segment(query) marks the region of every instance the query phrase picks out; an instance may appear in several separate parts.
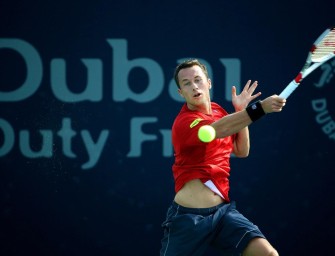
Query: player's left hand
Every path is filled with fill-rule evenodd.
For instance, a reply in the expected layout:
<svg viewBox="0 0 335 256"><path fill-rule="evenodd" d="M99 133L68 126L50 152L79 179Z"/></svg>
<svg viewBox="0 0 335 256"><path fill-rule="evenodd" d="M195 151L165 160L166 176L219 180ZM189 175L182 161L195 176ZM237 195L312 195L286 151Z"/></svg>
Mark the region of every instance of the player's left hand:
<svg viewBox="0 0 335 256"><path fill-rule="evenodd" d="M232 88L232 103L235 109L235 111L240 111L244 109L248 106L250 102L261 95L261 92L259 92L253 95L254 92L258 85L258 83L259 82L255 81L251 84L251 80L248 80L242 92L238 95L236 93L236 88L234 85Z"/></svg>

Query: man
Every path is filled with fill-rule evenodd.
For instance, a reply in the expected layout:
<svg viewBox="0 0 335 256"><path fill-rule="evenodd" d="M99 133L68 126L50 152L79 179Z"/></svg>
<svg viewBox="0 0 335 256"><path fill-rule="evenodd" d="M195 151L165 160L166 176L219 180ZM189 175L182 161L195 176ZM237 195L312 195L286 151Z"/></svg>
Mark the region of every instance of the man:
<svg viewBox="0 0 335 256"><path fill-rule="evenodd" d="M166 220L162 225L164 232L160 254L173 256L178 255L203 255L208 246L216 247L223 255L258 255L279 255L257 227L236 210L234 202L230 202L229 195L229 180L230 166L229 162L230 154L234 153L237 157L248 157L250 145L248 126L267 113L280 112L285 104L286 100L275 95L248 106L251 101L259 97L261 93L253 94L257 86L257 82L248 81L240 95L236 95L236 88L232 86L232 103L235 109L235 113L229 114L217 104L211 101L209 92L212 86L206 67L196 59L190 59L178 65L175 71L175 78L178 88L178 93L184 98L186 102L175 120L172 129L172 141L175 153L175 161L173 168L176 195L172 204L168 211ZM199 128L204 125L210 125L216 130L216 138L212 142L206 143L200 141L197 135Z"/></svg>

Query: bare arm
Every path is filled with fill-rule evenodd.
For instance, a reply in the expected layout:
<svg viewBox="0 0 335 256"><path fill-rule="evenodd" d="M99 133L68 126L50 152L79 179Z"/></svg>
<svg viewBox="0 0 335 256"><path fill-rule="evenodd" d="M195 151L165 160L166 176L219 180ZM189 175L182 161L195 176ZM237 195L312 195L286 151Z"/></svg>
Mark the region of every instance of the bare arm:
<svg viewBox="0 0 335 256"><path fill-rule="evenodd" d="M239 157L244 157L248 156L250 148L250 143L248 126L253 122L245 109L251 101L261 95L260 92L254 95L253 93L257 86L257 81L250 86L251 81L249 80L240 95L236 95L236 89L237 88L233 87L232 92L233 106L234 105L236 112L227 116L226 116L215 122L211 125L215 128L217 138L221 138L236 134L236 138L234 144L234 154ZM276 95L273 95L260 102L265 113L280 112L285 104L286 100L281 98Z"/></svg>
<svg viewBox="0 0 335 256"><path fill-rule="evenodd" d="M249 116L245 110L241 110L243 111L236 112L225 117L212 124L216 131L216 137L221 138L226 137L231 135L236 134L234 145L234 149L233 153L238 157L244 157L248 156L250 147L249 132L248 127L252 122Z"/></svg>
<svg viewBox="0 0 335 256"><path fill-rule="evenodd" d="M219 138L223 138L237 133L241 131L242 129L247 128L247 126L251 124L252 122L249 116L246 111L247 110L243 110L231 114L224 117L217 121L212 124L216 131L216 137Z"/></svg>

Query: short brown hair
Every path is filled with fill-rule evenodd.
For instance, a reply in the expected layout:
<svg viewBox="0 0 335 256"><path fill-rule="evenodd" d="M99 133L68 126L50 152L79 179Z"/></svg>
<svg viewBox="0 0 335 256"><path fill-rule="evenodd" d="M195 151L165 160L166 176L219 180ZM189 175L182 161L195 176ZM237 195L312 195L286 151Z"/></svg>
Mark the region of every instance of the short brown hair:
<svg viewBox="0 0 335 256"><path fill-rule="evenodd" d="M206 66L199 61L200 60L194 59L188 59L179 64L176 68L174 74L174 78L176 83L179 89L180 87L179 81L178 79L178 75L180 71L180 70L194 66L199 66L202 70L207 78L209 78L208 73Z"/></svg>

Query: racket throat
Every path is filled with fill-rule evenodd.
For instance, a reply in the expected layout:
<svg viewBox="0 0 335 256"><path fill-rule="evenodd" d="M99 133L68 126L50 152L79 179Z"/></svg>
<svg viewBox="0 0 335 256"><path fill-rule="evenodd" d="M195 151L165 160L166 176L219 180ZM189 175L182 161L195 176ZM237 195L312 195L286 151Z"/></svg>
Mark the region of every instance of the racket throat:
<svg viewBox="0 0 335 256"><path fill-rule="evenodd" d="M303 75L301 71L296 77L294 80L297 84L300 84L303 78Z"/></svg>

